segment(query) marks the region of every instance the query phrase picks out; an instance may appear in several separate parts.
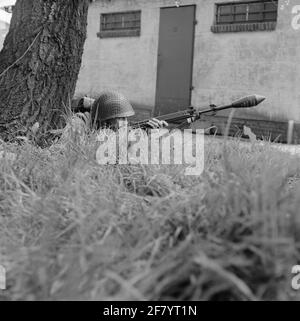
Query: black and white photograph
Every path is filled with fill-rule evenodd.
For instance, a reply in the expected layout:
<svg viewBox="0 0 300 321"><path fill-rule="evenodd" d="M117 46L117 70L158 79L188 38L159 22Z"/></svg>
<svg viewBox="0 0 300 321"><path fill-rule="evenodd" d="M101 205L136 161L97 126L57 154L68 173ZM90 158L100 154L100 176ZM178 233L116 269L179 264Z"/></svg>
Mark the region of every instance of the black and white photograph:
<svg viewBox="0 0 300 321"><path fill-rule="evenodd" d="M120 317L134 319L141 317L200 317L200 301L300 301L300 0L0 0L0 301L79 301L98 302L97 318Z"/></svg>

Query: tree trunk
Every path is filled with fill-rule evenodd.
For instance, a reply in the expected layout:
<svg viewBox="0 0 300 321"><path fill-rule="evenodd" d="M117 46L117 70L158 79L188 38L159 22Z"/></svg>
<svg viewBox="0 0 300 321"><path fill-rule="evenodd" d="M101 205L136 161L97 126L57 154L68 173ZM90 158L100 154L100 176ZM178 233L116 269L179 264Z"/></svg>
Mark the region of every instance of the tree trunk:
<svg viewBox="0 0 300 321"><path fill-rule="evenodd" d="M57 127L62 121L62 113L69 104L74 93L80 67L86 33L88 6L89 0L18 0L14 9L10 28L0 55L0 138L9 139L20 133L26 133L32 125L38 122L41 128L46 130Z"/></svg>

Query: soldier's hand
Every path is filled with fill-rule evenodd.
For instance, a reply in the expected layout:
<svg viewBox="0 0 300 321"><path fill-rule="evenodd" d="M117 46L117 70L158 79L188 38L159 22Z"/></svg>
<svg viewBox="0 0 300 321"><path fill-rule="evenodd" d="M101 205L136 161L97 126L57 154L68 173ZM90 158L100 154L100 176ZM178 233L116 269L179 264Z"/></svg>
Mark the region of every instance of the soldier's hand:
<svg viewBox="0 0 300 321"><path fill-rule="evenodd" d="M166 127L168 126L168 123L167 122L163 120L159 120L155 118L153 118L149 120L147 124L149 128L156 129Z"/></svg>

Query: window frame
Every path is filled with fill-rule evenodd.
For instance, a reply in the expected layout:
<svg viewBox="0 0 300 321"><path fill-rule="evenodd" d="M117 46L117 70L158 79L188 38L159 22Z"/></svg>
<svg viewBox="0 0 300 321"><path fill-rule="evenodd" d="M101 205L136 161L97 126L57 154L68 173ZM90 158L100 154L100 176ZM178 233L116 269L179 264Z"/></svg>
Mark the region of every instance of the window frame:
<svg viewBox="0 0 300 321"><path fill-rule="evenodd" d="M262 1L255 0L251 1L240 1L234 2L216 3L215 14L215 20L214 24L217 25L229 24L252 23L253 23L276 22L278 17L278 0L266 0ZM238 21L234 20L238 14L236 11L236 9L238 5L243 5L247 6L246 13L246 20ZM256 11L250 12L249 7L249 6L253 4L263 4L265 9ZM219 13L221 7L226 7L226 6L230 7L231 5L231 13L229 14L224 14L220 15L220 11ZM219 20L221 15L222 16L231 16L229 15L233 16L233 20L230 22L220 22ZM258 20L249 20L249 15L254 14L260 14L258 13L262 13L262 19ZM276 11L276 19L274 20L266 19L265 17L266 13L275 13ZM273 10L269 10L265 8L266 4L273 4L271 3L276 2L277 8ZM240 13L240 15L244 15L244 13Z"/></svg>
<svg viewBox="0 0 300 321"><path fill-rule="evenodd" d="M234 1L219 3L215 3L214 23L210 30L215 33L224 32L262 31L271 30L275 30L276 28L278 17L278 0L250 0L246 1ZM260 10L254 11L250 10L250 6L254 4L263 4L264 11ZM247 7L246 12L236 13L238 5L246 5ZM262 12L262 19L256 19L249 20L249 16L252 14L258 14ZM227 6L231 9L232 12L220 15L221 8ZM227 16L225 15L232 16L232 20L227 22L220 21L220 16ZM276 13L275 19L266 19L265 15L269 13ZM271 3L276 4L277 8L273 10L269 9L266 9L266 5L268 5ZM246 15L246 19L240 20L236 20L236 15Z"/></svg>
<svg viewBox="0 0 300 321"><path fill-rule="evenodd" d="M141 35L142 10L130 10L128 11L113 12L101 13L100 16L100 32L97 34L99 38L103 38L126 37L137 37ZM134 19L130 19L126 20L122 16L129 15L134 15L138 15L138 17ZM113 27L114 24L122 24L122 27ZM107 22L105 21L109 16L114 17ZM129 23L135 23L135 25L125 27ZM118 19L121 15L121 20Z"/></svg>

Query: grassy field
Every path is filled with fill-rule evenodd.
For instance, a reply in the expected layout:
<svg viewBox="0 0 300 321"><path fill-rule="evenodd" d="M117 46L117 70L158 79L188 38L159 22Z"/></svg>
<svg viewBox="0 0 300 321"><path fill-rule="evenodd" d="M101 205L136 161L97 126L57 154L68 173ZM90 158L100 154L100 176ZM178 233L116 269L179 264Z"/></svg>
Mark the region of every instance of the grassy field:
<svg viewBox="0 0 300 321"><path fill-rule="evenodd" d="M299 158L279 151L269 145L243 144L237 139L230 141L205 138L205 171L200 177L184 176L182 166L130 166L98 165L95 160L97 144L94 134L79 137L75 131L49 148L41 149L26 141L21 145L1 144L0 165L0 262L7 270L7 291L0 291L0 298L4 300L144 300L298 300L300 295L291 288L291 267L300 262L300 165Z"/></svg>

